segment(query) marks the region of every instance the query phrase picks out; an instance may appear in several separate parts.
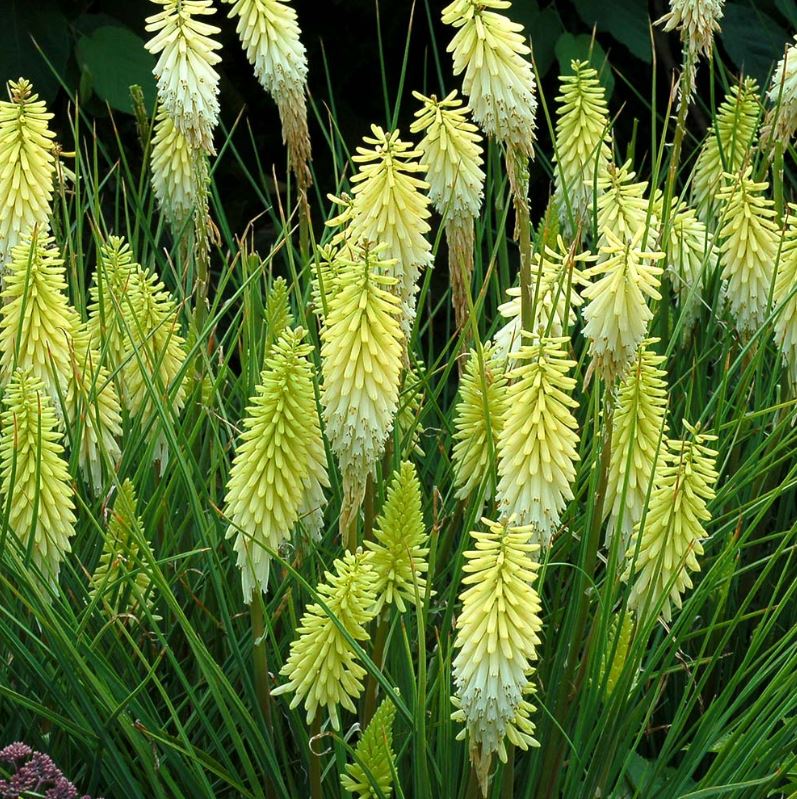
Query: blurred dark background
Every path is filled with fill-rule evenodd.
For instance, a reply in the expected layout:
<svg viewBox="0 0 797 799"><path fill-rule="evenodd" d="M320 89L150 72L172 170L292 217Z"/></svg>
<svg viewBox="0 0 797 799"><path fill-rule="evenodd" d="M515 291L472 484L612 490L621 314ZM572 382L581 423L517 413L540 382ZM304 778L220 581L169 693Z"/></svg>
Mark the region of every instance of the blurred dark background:
<svg viewBox="0 0 797 799"><path fill-rule="evenodd" d="M439 92L461 86L451 75L450 55L444 51L452 32L440 23L441 0L294 0L310 62L309 88L318 116L311 120L315 168L321 193L334 189L334 160L320 123L330 132L328 108L333 107L343 141L352 150L371 123L389 124L385 90L389 98L391 116L406 57L406 74L397 121L405 134L415 106L410 89ZM102 137L118 134L134 164L138 149L128 87L134 82L142 85L149 103L154 100L153 59L143 48L145 18L159 9L149 0L0 0L0 77L3 81L23 75L29 77L54 111L61 141L68 143L69 93L74 94ZM655 33L657 74L654 88L649 21L667 12L667 0L562 0L515 0L510 14L525 25L532 40L543 91L551 107L556 93L556 75L574 57L586 57L596 30L591 56L596 66L604 65L602 77L609 93L612 114L622 110L615 132L622 153L633 139L638 164L650 148L651 119L650 98L655 96L659 115L666 109L672 70L680 58L677 37ZM255 149L265 175L285 176L285 158L275 106L259 86L241 48L226 3L216 0L218 12L212 20L222 28L221 98L222 124L228 129L239 120L233 142L247 164ZM797 0L735 0L727 3L719 49L718 83L742 69L764 82L797 25ZM263 209L255 194L241 190L240 164L227 155L218 165L217 184L230 223L239 230ZM696 135L710 116L698 107L690 119ZM541 153L546 152L546 123L539 114ZM535 170L535 181L545 181L544 158L542 168ZM705 67L700 80L709 81Z"/></svg>

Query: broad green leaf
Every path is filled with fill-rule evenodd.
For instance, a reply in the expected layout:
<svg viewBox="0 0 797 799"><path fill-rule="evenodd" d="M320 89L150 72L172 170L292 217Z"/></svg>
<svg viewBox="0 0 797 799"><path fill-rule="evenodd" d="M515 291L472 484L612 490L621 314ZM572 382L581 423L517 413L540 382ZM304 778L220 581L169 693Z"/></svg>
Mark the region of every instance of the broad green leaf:
<svg viewBox="0 0 797 799"><path fill-rule="evenodd" d="M776 21L759 9L750 5L739 3L730 3L726 6L722 24L722 42L728 54L739 69L763 83L776 62L782 57L788 37L787 33Z"/></svg>
<svg viewBox="0 0 797 799"><path fill-rule="evenodd" d="M651 62L651 43L649 29L649 17L648 4L637 0L573 0L577 10L583 20L591 27L596 26L599 31L606 32L623 45L634 55L647 63Z"/></svg>
<svg viewBox="0 0 797 799"><path fill-rule="evenodd" d="M142 86L147 104L151 107L155 100L156 90L154 78L152 74L153 60L144 48L144 41L126 27L105 25L78 40L77 56L82 72L90 75L92 88L99 98L109 104L113 109L127 113L133 113L129 90L131 84L138 84Z"/></svg>
<svg viewBox="0 0 797 799"><path fill-rule="evenodd" d="M4 0L0 14L0 79L4 85L7 80L24 77L32 81L35 90L45 100L51 101L57 93L60 86L57 76L63 76L70 52L70 40L68 22L55 0ZM2 94L5 99L4 88Z"/></svg>

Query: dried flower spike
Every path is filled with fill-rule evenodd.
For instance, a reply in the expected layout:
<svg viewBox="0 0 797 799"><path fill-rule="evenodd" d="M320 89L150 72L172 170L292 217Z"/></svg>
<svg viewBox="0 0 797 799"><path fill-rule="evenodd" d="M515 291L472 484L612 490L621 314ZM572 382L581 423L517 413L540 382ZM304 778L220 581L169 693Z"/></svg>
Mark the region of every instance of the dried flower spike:
<svg viewBox="0 0 797 799"><path fill-rule="evenodd" d="M317 603L310 604L301 619L297 638L292 644L288 658L280 673L289 680L272 691L272 696L292 692L291 710L304 701L308 725L313 722L320 708L326 707L334 730L340 731L339 705L351 712L357 712L352 700L359 697L363 689L362 679L366 672L359 663L356 654L338 627L339 623L356 642L368 640L366 625L373 618L375 611L374 575L365 552L346 552L342 559L334 560L334 573L325 572L325 581L316 589L326 608Z"/></svg>
<svg viewBox="0 0 797 799"><path fill-rule="evenodd" d="M533 737L534 726L529 717L534 708L526 698L535 691L531 679L542 624L540 618L541 604L533 584L538 566L534 557L537 547L529 542L531 528L500 524L483 517L482 522L487 528L486 532L473 531L474 549L465 552L463 588L460 598L462 608L456 623L457 634L454 647L459 650L453 661L453 676L456 689L454 720L464 723L465 729L458 735L458 739L468 738L471 761L479 778L483 796L487 796L489 768L494 753L506 763L506 740L523 750L539 745Z"/></svg>
<svg viewBox="0 0 797 799"><path fill-rule="evenodd" d="M56 418L51 401L41 380L27 369L16 369L12 375L3 397L2 433L0 437L0 485L4 507L8 508L8 527L15 537L23 554L30 553L30 560L34 574L55 593L61 564L66 554L71 551L70 540L75 532L73 491Z"/></svg>
<svg viewBox="0 0 797 799"><path fill-rule="evenodd" d="M225 0L231 7L229 17L238 19L236 29L249 61L254 66L255 76L277 104L282 125L283 142L287 145L289 162L301 191L306 191L312 183L309 165L311 153L305 93L308 68L305 49L301 42L297 16L290 0Z"/></svg>
<svg viewBox="0 0 797 799"><path fill-rule="evenodd" d="M629 550L629 563L623 579L634 582L628 600L628 607L641 613L651 612L661 606L661 613L666 622L671 620L673 607L681 608L682 596L693 585L689 573L699 571L698 556L703 554L702 540L707 536L703 524L712 517L707 507L715 495L714 487L718 477L715 467L717 452L706 445L717 437L703 433L683 420L688 436L682 440L669 440L666 453L661 453L664 463L656 475L656 487L650 499L647 515L637 528Z"/></svg>
<svg viewBox="0 0 797 799"><path fill-rule="evenodd" d="M575 464L579 460L577 422L571 411L579 404L571 397L576 381L567 374L576 364L566 356L567 338L529 336L529 341L510 357L519 364L508 374L507 409L498 441L498 470L500 477L497 494L502 519L514 519L521 525L531 525L533 541L547 547L560 522L560 515L569 500L573 498L572 485L575 479Z"/></svg>
<svg viewBox="0 0 797 799"><path fill-rule="evenodd" d="M153 72L157 80L159 98L165 111L192 148L213 153L213 133L219 117L218 89L219 75L215 68L221 59L217 52L222 46L211 37L220 34L220 29L201 20L216 13L211 0L150 0L163 9L146 19L146 30L155 36L145 45L148 52L159 56Z"/></svg>
<svg viewBox="0 0 797 799"><path fill-rule="evenodd" d="M377 600L376 611L381 611L384 606L394 604L400 612L405 612L407 603L416 605L416 594L422 600L426 591L426 581L424 575L428 569L428 534L424 524L421 500L421 489L415 468L411 463L404 461L391 480L382 514L378 517L374 531L375 541L366 541L369 562L376 576L375 589Z"/></svg>
<svg viewBox="0 0 797 799"><path fill-rule="evenodd" d="M53 186L54 158L52 150L54 134L48 129L48 122L54 116L47 111L45 103L33 93L31 82L21 78L8 84L9 101L0 101L0 215L0 267L8 259L14 246L37 227L44 234L48 229Z"/></svg>
<svg viewBox="0 0 797 799"><path fill-rule="evenodd" d="M304 330L285 330L273 347L249 406L227 486L224 514L231 520L226 537L235 539L235 548L241 573L244 602L250 603L256 591L267 593L271 557L289 537L298 521L311 474L311 460L316 439L321 434L310 420L317 417L311 365L308 356L312 348L304 342Z"/></svg>

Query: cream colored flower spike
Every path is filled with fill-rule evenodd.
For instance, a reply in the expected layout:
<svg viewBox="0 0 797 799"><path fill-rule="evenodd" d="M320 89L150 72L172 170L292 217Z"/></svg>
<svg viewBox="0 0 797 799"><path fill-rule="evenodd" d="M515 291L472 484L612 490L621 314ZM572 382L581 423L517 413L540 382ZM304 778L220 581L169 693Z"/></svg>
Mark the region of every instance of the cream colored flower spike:
<svg viewBox="0 0 797 799"><path fill-rule="evenodd" d="M757 82L751 78L746 78L740 84L732 86L717 111L715 123L708 131L695 164L692 185L692 199L699 217L708 224L716 208L716 196L722 185L724 171L735 174L741 170L755 141L760 113L760 102Z"/></svg>
<svg viewBox="0 0 797 799"><path fill-rule="evenodd" d="M700 570L698 556L703 554L702 541L707 537L703 524L712 518L707 506L713 500L718 473L715 468L717 452L706 445L717 437L701 433L684 420L687 436L684 440L670 440L666 452L662 452L664 462L656 477L656 484L644 522L638 525L629 548L629 564L622 579L633 582L627 607L640 613L651 613L659 608L664 621L671 621L673 608L681 609L683 594L693 585L689 574Z"/></svg>
<svg viewBox="0 0 797 799"><path fill-rule="evenodd" d="M278 107L282 124L283 142L287 145L290 165L301 190L306 190L311 184L309 165L311 154L307 117L305 90L308 70L305 49L300 40L300 31L295 10L289 0L224 0L232 6L228 16L238 19L236 29L249 61L254 67L255 75L265 90L272 96Z"/></svg>
<svg viewBox="0 0 797 799"><path fill-rule="evenodd" d="M199 201L199 187L197 181L196 160L205 156L192 148L187 139L176 126L163 107L159 105L156 117L152 142L150 160L152 185L160 209L170 226L177 232L186 227Z"/></svg>
<svg viewBox="0 0 797 799"><path fill-rule="evenodd" d="M576 253L577 242L567 246L560 235L554 248L546 244L543 250L534 250L531 261L531 294L534 301L533 330L541 330L554 337L568 335L576 320L576 309L582 305L581 290L587 284L582 267L596 258L588 252ZM520 288L516 286L506 290L509 300L498 307L500 314L509 321L494 334L494 339L497 357L505 359L510 353L517 352L521 345L521 311Z"/></svg>
<svg viewBox="0 0 797 799"><path fill-rule="evenodd" d="M250 603L256 592L267 593L271 557L289 537L299 521L301 507L306 497L308 482L313 474L316 441L319 432L312 422L317 415L311 365L308 356L312 350L311 345L304 343L304 330L285 330L273 347L249 405L227 486L224 514L231 520L226 537L233 538L241 572L244 601Z"/></svg>
<svg viewBox="0 0 797 799"><path fill-rule="evenodd" d="M327 609L316 603L309 605L301 619L297 639L292 643L287 661L279 673L289 680L271 692L274 697L288 692L294 694L290 707L295 708L304 701L307 724L312 723L321 708L327 708L333 730L340 731L339 705L353 714L356 710L354 702L362 693L365 670L360 664L356 654L338 626L342 626L354 641L365 641L369 637L366 626L375 614L374 574L365 553L346 552L342 558L334 561L334 573L325 572L325 582L316 588Z"/></svg>
<svg viewBox="0 0 797 799"><path fill-rule="evenodd" d="M519 364L508 374L507 409L498 441L498 472L500 477L497 490L497 497L502 519L514 519L523 526L530 523L534 542L547 547L560 523L560 516L568 501L573 498L572 487L576 476L575 465L579 459L577 423L572 411L578 404L572 396L576 381L567 374L577 365L567 357L568 338L531 337L512 357Z"/></svg>
<svg viewBox="0 0 797 799"><path fill-rule="evenodd" d="M797 43L789 46L774 72L767 98L775 108L770 110L767 120L768 130L768 135L781 143L786 148L797 130ZM797 34L794 41L797 42Z"/></svg>
<svg viewBox="0 0 797 799"><path fill-rule="evenodd" d="M664 25L664 30L668 32L678 29L685 51L695 58L702 55L708 58L712 51L714 34L720 31L720 21L723 15L724 0L670 0L670 11L657 22Z"/></svg>
<svg viewBox="0 0 797 799"><path fill-rule="evenodd" d="M793 393L797 394L797 291L797 219L797 207L792 206L788 217L784 240L776 277L773 300L773 306L777 313L774 322L774 340L780 351Z"/></svg>
<svg viewBox="0 0 797 799"><path fill-rule="evenodd" d="M426 591L425 574L428 570L428 533L423 520L421 489L415 468L411 463L405 461L391 479L385 503L374 530L375 541L365 541L368 552L368 560L376 576L375 590L377 598L376 612L381 611L384 606L394 604L400 612L404 612L408 605L416 605L416 593L422 602Z"/></svg>
<svg viewBox="0 0 797 799"><path fill-rule="evenodd" d="M612 158L608 111L604 89L599 80L597 71L585 62L571 61L572 74L560 76L561 90L558 98L555 159L555 199L561 223L568 237L572 237L580 224L590 226L589 213L595 200L603 191L606 185L604 181Z"/></svg>
<svg viewBox="0 0 797 799"><path fill-rule="evenodd" d="M779 246L773 201L766 198L768 183L753 181L752 170L749 166L741 175L725 174L726 184L717 197L724 203L721 219L725 222L719 232L722 269L723 289L740 332L751 336L767 319L770 292L772 287Z"/></svg>
<svg viewBox="0 0 797 799"><path fill-rule="evenodd" d="M588 302L583 312L585 323L583 334L591 340L590 351L594 361L590 369L597 368L607 383L613 382L633 359L639 345L645 337L652 314L646 299L660 299L659 288L663 269L656 263L664 257L664 253L639 249L644 232L640 232L631 240L623 242L607 229L607 245L601 248L601 255L605 260L588 270L588 276L598 278L581 293Z"/></svg>
<svg viewBox="0 0 797 799"><path fill-rule="evenodd" d="M428 208L429 200L425 193L429 186L421 177L428 168L420 162L422 152L401 139L398 130L388 133L374 124L371 128L372 136L363 137L365 146L359 146L352 160L359 165L359 170L352 178L354 198L346 234L352 245L374 243L381 244L380 257L386 261L394 261L389 273L398 279L394 290L401 299L403 332L408 341L415 315L415 296L418 290L418 279L422 269L432 264L431 247L426 237L430 229L428 219L431 214Z"/></svg>
<svg viewBox="0 0 797 799"><path fill-rule="evenodd" d="M342 531L348 530L360 507L368 476L381 456L396 413L404 343L400 325L400 306L398 298L390 292L397 281L384 273L392 268L390 262L378 261L380 254L363 249L359 253L359 259L348 263L341 273L339 287L330 302L321 335L323 387L321 396L326 432L331 446L338 458L343 478L344 498L340 523Z"/></svg>
<svg viewBox="0 0 797 799"><path fill-rule="evenodd" d="M491 345L484 345L480 356L475 349L470 351L460 383L460 397L455 410L454 424L456 429L453 453L454 477L458 498L464 500L476 493L487 477L484 500L491 500L494 493L496 479L494 466L497 461L497 446L507 408L505 362L496 356Z"/></svg>
<svg viewBox="0 0 797 799"><path fill-rule="evenodd" d="M609 519L606 531L607 548L611 549L618 527L620 534L618 553L621 562L633 530L642 517L649 492L652 488L654 469L659 460L664 461L667 432L665 420L668 398L667 393L666 372L661 368L666 359L656 354L653 348L659 339L648 339L640 345L635 361L625 373L619 386L612 422L611 449L606 493L603 512Z"/></svg>
<svg viewBox="0 0 797 799"><path fill-rule="evenodd" d="M157 80L159 98L166 112L191 147L210 153L214 153L213 134L219 117L218 89L219 75L215 68L221 59L217 52L222 46L212 38L221 32L219 28L202 21L202 17L211 16L216 12L211 0L150 0L163 9L146 19L146 30L155 35L145 46L150 53L159 57L153 72Z"/></svg>
<svg viewBox="0 0 797 799"><path fill-rule="evenodd" d="M507 760L507 741L524 751L540 744L533 738L534 726L529 717L534 709L527 697L535 692L531 679L540 641L538 634L542 629L540 600L533 585L538 567L535 558L538 547L530 543L532 527L495 522L483 517L486 532L471 531L474 548L466 552L460 600L462 607L456 622L457 634L454 647L458 650L453 662L453 677L457 695L451 699L457 709L452 715L452 719L465 725L457 739L468 739L471 762L478 776L483 797L487 797L490 766L495 753L503 763Z"/></svg>
<svg viewBox="0 0 797 799"><path fill-rule="evenodd" d="M33 92L30 81L21 78L8 84L9 100L0 102L0 267L10 257L13 247L37 227L43 235L48 230L53 186L54 157L52 151L54 134L48 129L48 122L53 116Z"/></svg>
<svg viewBox="0 0 797 799"><path fill-rule="evenodd" d="M70 373L72 339L80 324L79 316L68 300L63 258L53 239L42 231L35 234L14 247L5 277L5 286L2 292L3 305L0 309L0 381L6 386L17 366L28 369L34 377L41 381L60 420L64 419L64 408L62 404L66 397Z"/></svg>
<svg viewBox="0 0 797 799"><path fill-rule="evenodd" d="M2 433L0 437L0 487L4 507L8 509L8 528L15 538L22 554L29 553L32 570L52 592L56 592L61 563L71 549L70 540L74 535L75 516L72 485L65 458L57 421L50 398L41 380L26 369L17 369L13 373L3 396Z"/></svg>
<svg viewBox="0 0 797 799"><path fill-rule="evenodd" d="M424 132L419 146L428 169L426 176L429 186L429 197L436 210L444 218L449 256L449 269L452 286L452 296L458 329L464 329L468 318L468 294L473 268L474 220L478 217L482 203L484 182L482 138L476 126L468 120L469 111L453 91L443 100L413 92L413 96L424 105L415 113L416 121L410 126L413 133Z"/></svg>
<svg viewBox="0 0 797 799"><path fill-rule="evenodd" d="M463 91L467 95L476 121L487 134L527 157L533 157L535 136L536 86L523 27L498 11L511 7L509 0L455 0L442 10L442 20L457 30L447 49L453 56L453 70L455 75L463 74Z"/></svg>

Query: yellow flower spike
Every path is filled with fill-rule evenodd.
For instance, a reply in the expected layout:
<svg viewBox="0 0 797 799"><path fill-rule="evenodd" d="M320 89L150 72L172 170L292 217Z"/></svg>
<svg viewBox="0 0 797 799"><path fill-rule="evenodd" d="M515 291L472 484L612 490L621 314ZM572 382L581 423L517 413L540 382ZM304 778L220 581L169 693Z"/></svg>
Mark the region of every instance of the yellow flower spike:
<svg viewBox="0 0 797 799"><path fill-rule="evenodd" d="M661 369L666 357L657 355L653 348L659 339L648 339L640 345L635 360L623 376L619 386L612 422L612 435L607 487L603 508L604 516L609 518L606 534L607 548L611 549L614 538L620 524L619 559L623 558L633 530L643 515L656 464L663 459L667 433L665 419L668 397L667 393L666 372Z"/></svg>
<svg viewBox="0 0 797 799"><path fill-rule="evenodd" d="M90 599L99 601L102 607L111 612L114 616L123 615L139 616L145 609L151 612L154 604L154 588L148 571L150 562L155 559L144 530L142 519L138 514L136 493L132 482L127 478L119 488L108 522L101 556L90 582Z"/></svg>
<svg viewBox="0 0 797 799"><path fill-rule="evenodd" d="M526 697L535 692L531 678L540 640L538 634L542 629L540 600L533 585L538 567L534 557L538 547L530 543L532 527L495 522L483 517L482 522L488 530L470 532L475 548L465 552L463 589L459 597L462 607L456 622L457 634L454 647L458 650L453 662L453 677L456 689L452 719L466 725L457 738L468 737L471 762L478 775L483 796L487 797L488 777L493 754L506 763L506 739L523 750L539 745L533 737L534 727L529 718L534 709Z"/></svg>
<svg viewBox="0 0 797 799"><path fill-rule="evenodd" d="M561 223L569 238L574 235L579 225L590 225L589 214L595 197L600 196L612 157L608 110L604 89L599 80L597 71L585 62L574 60L571 64L572 74L560 76L561 89L558 97L555 162L555 199Z"/></svg>
<svg viewBox="0 0 797 799"><path fill-rule="evenodd" d="M717 111L715 125L710 128L702 145L694 167L692 185L692 202L702 220L708 224L716 208L716 195L722 186L723 175L726 171L735 175L741 170L753 147L758 126L760 104L757 81L747 77L739 84L732 86Z"/></svg>
<svg viewBox="0 0 797 799"><path fill-rule="evenodd" d="M199 204L201 191L198 182L197 159L204 158L204 154L192 147L185 135L181 133L167 113L161 103L156 114L150 157L151 182L159 207L177 237L182 231L190 229L188 223Z"/></svg>
<svg viewBox="0 0 797 799"><path fill-rule="evenodd" d="M789 214L774 288L773 307L778 310L774 322L774 338L787 371L788 379L794 393L797 393L797 294L794 290L797 285L797 215L797 207L791 206Z"/></svg>
<svg viewBox="0 0 797 799"><path fill-rule="evenodd" d="M338 457L344 483L344 498L340 522L341 532L348 531L361 505L368 476L381 456L396 413L404 342L399 320L401 314L399 300L390 292L397 280L384 273L393 268L391 263L379 260L381 253L363 249L358 252L358 260L349 262L341 272L339 289L331 299L321 335L323 387L321 397L326 432L332 449Z"/></svg>
<svg viewBox="0 0 797 799"><path fill-rule="evenodd" d="M774 277L775 266L778 258L779 240L773 201L766 198L768 182L755 182L752 176L752 168L748 167L743 173L735 176L725 173L726 184L717 196L723 204L722 215L723 226L719 231L723 286L723 290L740 333L751 335L764 324L768 314L769 297Z"/></svg>
<svg viewBox="0 0 797 799"><path fill-rule="evenodd" d="M423 160L429 167L426 176L429 186L429 197L436 210L444 218L449 255L449 268L452 285L452 296L458 329L462 329L466 324L468 311L467 293L473 269L474 220L478 217L482 203L484 182L482 138L476 126L468 120L469 109L462 106L462 102L453 91L442 100L413 92L413 96L423 104L415 114L416 119L411 126L412 133L424 132L419 147L423 155Z"/></svg>
<svg viewBox="0 0 797 799"><path fill-rule="evenodd" d="M506 390L507 380L502 359L496 357L494 350L489 344L482 348L481 359L475 349L469 352L464 372L460 380L460 397L456 407L454 421L455 430L453 456L455 485L457 489L456 497L464 500L477 492L482 483L489 474L484 500L491 499L495 490L495 470L490 467L497 462L497 446L507 408Z"/></svg>
<svg viewBox="0 0 797 799"><path fill-rule="evenodd" d="M661 604L661 614L667 623L671 620L673 607L681 609L683 594L693 585L689 574L700 570L698 556L703 554L702 540L707 536L703 524L712 518L707 506L713 500L718 473L715 468L717 452L706 445L717 437L701 433L684 420L688 436L682 440L669 440L666 453L660 455L665 461L657 472L656 487L650 499L647 515L635 531L629 550L629 561L623 580L633 581L627 607L640 613L654 611Z"/></svg>
<svg viewBox="0 0 797 799"><path fill-rule="evenodd" d="M130 304L129 293L134 282L133 277L141 267L135 262L129 246L121 236L109 236L107 240L99 245L97 263L89 293L87 328L94 348L104 353L114 370L119 369L126 361L129 348L129 335L126 320Z"/></svg>
<svg viewBox="0 0 797 799"><path fill-rule="evenodd" d="M706 226L698 217L695 210L682 203L674 202L670 233L667 244L666 267L681 310L683 321L682 333L685 337L691 331L698 316L703 296L704 273L707 277L713 273L717 265L717 253Z"/></svg>
<svg viewBox="0 0 797 799"><path fill-rule="evenodd" d="M547 331L554 337L566 336L576 321L576 310L583 302L579 292L586 283L582 267L596 258L588 252L576 253L573 245L567 248L561 236L557 236L555 248L546 244L542 250L536 250L532 253L531 266L532 279L531 294L534 304L533 329ZM507 290L508 301L499 306L499 313L509 321L494 334L497 355L504 358L521 347L521 304L519 287L512 287Z"/></svg>
<svg viewBox="0 0 797 799"><path fill-rule="evenodd" d="M645 337L652 314L646 298L660 299L659 288L662 268L656 263L665 257L663 253L640 250L640 242L644 232L639 232L631 241L623 242L607 229L606 234L607 244L601 248L602 262L588 270L588 277L599 277L581 293L588 302L583 312L585 323L583 334L590 339L590 351L593 361L590 371L597 367L607 383L613 382L633 359L639 345Z"/></svg>
<svg viewBox="0 0 797 799"><path fill-rule="evenodd" d="M790 45L779 62L772 78L769 90L767 94L767 99L774 107L768 112L762 139L780 142L785 150L797 130L797 43Z"/></svg>
<svg viewBox="0 0 797 799"><path fill-rule="evenodd" d="M645 196L648 186L646 181L634 182L636 176L629 161L620 167L610 164L605 177L599 179L598 186L602 193L598 200L597 225L599 234L598 249L607 245L609 234L622 241L629 241L637 237L644 237L646 246L651 246L659 239L658 222L658 211L661 200L661 192L657 190L652 211L650 209L650 200Z"/></svg>
<svg viewBox="0 0 797 799"><path fill-rule="evenodd" d="M474 119L487 134L526 158L533 157L535 136L536 86L523 27L499 12L512 6L508 0L454 0L442 10L442 21L457 30L446 50L453 55L453 73L458 76L463 73L463 92L467 95Z"/></svg>
<svg viewBox="0 0 797 799"><path fill-rule="evenodd" d="M320 437L314 393L312 367L308 357L313 347L304 342L304 330L285 330L273 347L249 405L227 485L225 513L230 522L226 537L235 539L234 545L241 573L244 601L249 605L256 591L267 593L271 557L289 537L299 520L301 507L306 498L314 464L315 448Z"/></svg>
<svg viewBox="0 0 797 799"><path fill-rule="evenodd" d="M0 101L0 224L0 267L8 259L15 245L37 228L43 233L48 229L51 206L55 160L53 153L54 133L49 130L48 123L53 116L33 92L32 83L21 78L8 84L9 101Z"/></svg>
<svg viewBox="0 0 797 799"><path fill-rule="evenodd" d="M311 152L308 128L305 89L308 69L305 49L300 40L300 31L295 10L289 0L224 0L232 6L228 15L237 19L236 29L249 61L254 67L255 76L277 104L281 120L283 140L288 149L289 163L301 191L305 191L312 183L309 167Z"/></svg>
<svg viewBox="0 0 797 799"><path fill-rule="evenodd" d="M605 684L605 696L606 702L610 699L616 688L622 674L629 653L634 625L633 614L628 610L615 612L611 620L606 640L607 649L602 656L598 685Z"/></svg>
<svg viewBox="0 0 797 799"><path fill-rule="evenodd" d="M365 641L369 637L366 626L375 614L375 576L365 553L359 551L355 554L348 552L334 562L334 573L325 572L325 582L318 586L317 591L326 608L319 603L313 603L306 610L300 621L297 639L292 643L287 661L279 673L289 680L271 692L274 697L288 692L294 694L290 706L293 710L303 702L308 724L312 724L320 708L326 708L334 731L340 731L339 705L353 714L357 710L353 702L362 694L365 669L360 665L357 655L338 627L339 623L356 642Z"/></svg>
<svg viewBox="0 0 797 799"><path fill-rule="evenodd" d="M71 550L70 541L75 532L73 491L56 418L51 401L42 381L28 369L15 369L3 395L2 433L0 437L0 485L4 507L8 509L8 528L16 540L22 554L30 553L30 562L34 572L55 593L60 567L66 554Z"/></svg>
<svg viewBox="0 0 797 799"><path fill-rule="evenodd" d="M395 753L393 749L393 728L396 710L396 706L390 698L385 698L380 705L354 748L354 761L345 765L345 774L341 774L341 786L351 795L359 799L391 799L393 788L393 775L395 768ZM374 781L378 788L379 794L374 789Z"/></svg>
<svg viewBox="0 0 797 799"><path fill-rule="evenodd" d="M103 486L103 467L107 465L107 471L113 473L121 458L121 452L118 442L122 434L121 412L118 394L108 371L102 363L100 352L91 345L91 335L86 325L81 325L73 334L69 365L70 373L67 391L67 427L72 430L72 435L80 434L79 442L72 442L79 447L79 467L95 492L99 494Z"/></svg>
<svg viewBox="0 0 797 799"><path fill-rule="evenodd" d="M5 276L5 286L2 292L3 305L0 309L0 379L5 386L17 367L29 369L34 377L42 381L59 419L63 421L67 387L70 375L71 341L79 325L79 317L67 298L64 262L53 238L41 231L37 231L15 246Z"/></svg>
<svg viewBox="0 0 797 799"><path fill-rule="evenodd" d="M347 238L353 244L365 245L369 242L378 242L382 247L379 258L395 262L389 273L397 279L395 290L402 302L402 329L408 342L415 314L415 296L418 290L418 279L422 269L431 265L431 247L426 237L431 227L427 220L431 214L428 208L429 200L425 192L430 186L418 176L426 172L426 166L420 163L421 151L401 139L398 131L387 133L380 127L371 125L372 136L366 136L363 140L367 147L359 146L352 160L359 165L359 170L352 178L354 198L353 204L348 214Z"/></svg>
<svg viewBox="0 0 797 799"><path fill-rule="evenodd" d="M283 277L279 277L274 280L268 295L264 312L266 327L266 340L264 350L264 360L268 359L271 348L285 330L295 325L291 310L287 283Z"/></svg>
<svg viewBox="0 0 797 799"><path fill-rule="evenodd" d="M154 36L145 46L148 51L159 58L153 71L157 80L158 95L164 109L178 130L186 139L191 148L213 153L213 133L219 117L218 89L219 75L215 68L221 59L217 52L222 46L212 38L220 33L220 28L202 21L203 17L216 14L211 0L150 0L163 9L146 19L146 30Z"/></svg>
<svg viewBox="0 0 797 799"><path fill-rule="evenodd" d="M428 533L424 524L422 509L421 488L414 465L405 461L391 479L385 503L374 530L375 541L366 541L365 546L369 551L368 558L376 576L375 591L377 597L376 612L380 612L384 606L394 604L401 613L405 612L407 604L416 605L416 592L422 601L426 590L426 581L424 575L428 570Z"/></svg>
<svg viewBox="0 0 797 799"><path fill-rule="evenodd" d="M572 485L575 479L575 464L579 460L577 422L571 411L579 405L572 396L576 382L568 373L576 365L565 353L570 339L525 335L529 337L519 351L511 356L518 365L507 375L510 382L506 397L507 409L498 440L498 472L500 477L497 489L497 497L502 519L514 519L521 525L532 525L534 542L549 546L567 502L573 498Z"/></svg>
<svg viewBox="0 0 797 799"><path fill-rule="evenodd" d="M159 414L154 394L177 417L182 410L187 394L182 371L187 358L185 343L180 331L177 305L156 274L138 267L131 275L127 294L120 303L124 313L124 323L127 339L127 349L121 373L123 392L130 415L139 419L143 429ZM169 452L161 420L155 420L156 442L153 457L164 469L168 461Z"/></svg>

